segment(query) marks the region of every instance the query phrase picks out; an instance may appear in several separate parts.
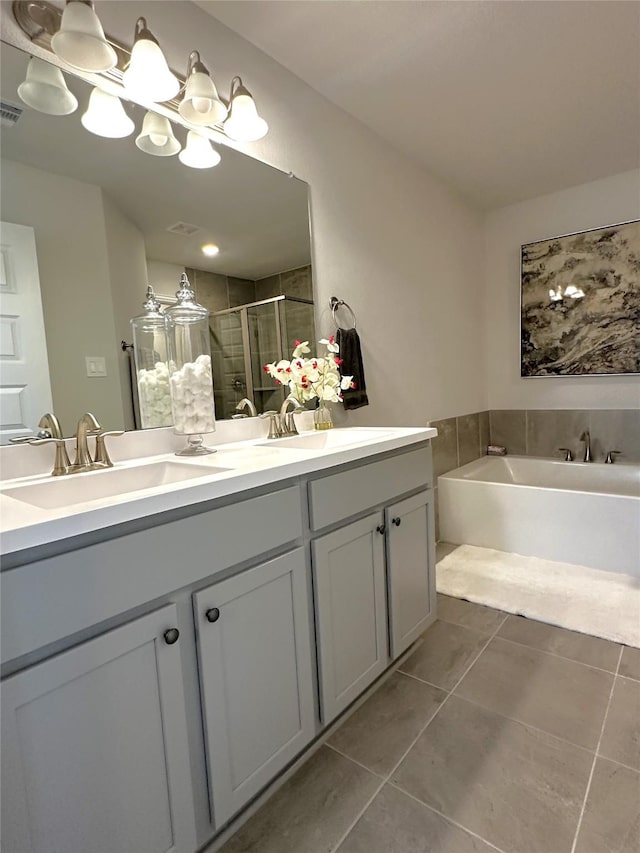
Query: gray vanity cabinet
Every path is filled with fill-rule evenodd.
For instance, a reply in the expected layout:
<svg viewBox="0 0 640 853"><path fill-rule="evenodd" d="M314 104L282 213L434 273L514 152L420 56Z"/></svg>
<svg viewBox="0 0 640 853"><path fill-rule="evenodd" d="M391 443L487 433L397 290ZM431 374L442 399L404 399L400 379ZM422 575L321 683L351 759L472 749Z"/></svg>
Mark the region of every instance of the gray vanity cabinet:
<svg viewBox="0 0 640 853"><path fill-rule="evenodd" d="M389 629L391 658L395 659L413 643L435 618L436 605L434 547L433 492L428 490L385 508L385 525L387 540L387 572L389 603Z"/></svg>
<svg viewBox="0 0 640 853"><path fill-rule="evenodd" d="M378 512L313 541L313 561L321 716L324 726L330 722L366 689L384 670L388 664L387 616L385 585L384 536L382 513Z"/></svg>
<svg viewBox="0 0 640 853"><path fill-rule="evenodd" d="M204 589L194 595L194 602L211 804L216 827L222 826L268 783L305 747L315 734L314 692L312 680L310 634L310 609L305 552L301 548Z"/></svg>
<svg viewBox="0 0 640 853"><path fill-rule="evenodd" d="M180 650L176 635L176 607L169 605L10 677L2 684L2 828L4 853L51 853L104 853L108 851L134 851L148 853L192 853L197 846L188 749Z"/></svg>

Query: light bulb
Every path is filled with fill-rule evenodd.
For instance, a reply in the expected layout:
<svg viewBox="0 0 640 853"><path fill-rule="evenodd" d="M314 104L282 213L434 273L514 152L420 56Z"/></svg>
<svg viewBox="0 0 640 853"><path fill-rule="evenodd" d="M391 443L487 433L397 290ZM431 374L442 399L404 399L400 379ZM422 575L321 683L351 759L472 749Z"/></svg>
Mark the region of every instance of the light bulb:
<svg viewBox="0 0 640 853"><path fill-rule="evenodd" d="M231 138L238 141L255 141L265 136L268 131L268 123L258 115L254 100L241 81L232 95L228 117L225 121L223 127L226 134Z"/></svg>
<svg viewBox="0 0 640 853"><path fill-rule="evenodd" d="M202 253L206 255L211 257L217 255L219 252L219 247L214 244L204 244L201 249Z"/></svg>
<svg viewBox="0 0 640 853"><path fill-rule="evenodd" d="M144 18L139 18L136 24L135 39L128 68L123 75L123 84L126 90L136 99L141 101L162 102L171 100L179 93L180 85L178 80L169 68L163 53L156 39L148 29Z"/></svg>
<svg viewBox="0 0 640 853"><path fill-rule="evenodd" d="M220 99L216 88L206 68L201 61L198 51L193 51L189 57L189 64L184 97L179 106L179 113L188 122L201 126L218 124L223 121L227 113L227 109Z"/></svg>
<svg viewBox="0 0 640 853"><path fill-rule="evenodd" d="M119 98L95 87L91 93L88 108L81 118L82 125L91 132L97 135L110 138L121 138L130 135L135 128L134 122L126 113Z"/></svg>
<svg viewBox="0 0 640 853"><path fill-rule="evenodd" d="M179 141L175 138L171 124L167 118L152 111L147 111L144 118L141 132L136 139L136 146L146 153L156 156L171 156L177 154L181 148Z"/></svg>
<svg viewBox="0 0 640 853"><path fill-rule="evenodd" d="M67 115L72 113L77 109L78 103L77 99L68 89L62 72L58 67L33 56L29 61L25 80L18 88L17 92L22 101L27 105L40 112L52 115Z"/></svg>
<svg viewBox="0 0 640 853"><path fill-rule="evenodd" d="M80 0L67 3L62 14L60 29L51 38L51 47L55 54L71 66L82 70L95 72L106 71L114 67L117 62L117 55L112 46L107 43L102 26L93 8Z"/></svg>
<svg viewBox="0 0 640 853"><path fill-rule="evenodd" d="M185 148L178 155L181 162L187 166L201 169L214 167L219 163L221 158L219 154L212 146L209 140L194 131L189 131Z"/></svg>

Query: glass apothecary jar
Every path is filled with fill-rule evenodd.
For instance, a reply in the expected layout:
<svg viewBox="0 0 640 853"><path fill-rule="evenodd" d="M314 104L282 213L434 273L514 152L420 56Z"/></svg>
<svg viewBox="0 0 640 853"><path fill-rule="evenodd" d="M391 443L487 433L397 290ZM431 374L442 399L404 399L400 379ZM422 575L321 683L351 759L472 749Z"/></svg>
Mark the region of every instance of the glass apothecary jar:
<svg viewBox="0 0 640 853"><path fill-rule="evenodd" d="M176 455L199 455L216 451L203 446L203 434L213 432L215 428L214 401L210 346L209 311L197 303L187 276L183 273L176 297L177 303L164 311L167 334L169 361L169 379L175 432L188 436L188 445Z"/></svg>
<svg viewBox="0 0 640 853"><path fill-rule="evenodd" d="M138 393L141 427L144 429L170 426L173 422L169 380L167 340L165 319L152 287L149 285L143 306L144 312L130 320L133 337L133 351Z"/></svg>

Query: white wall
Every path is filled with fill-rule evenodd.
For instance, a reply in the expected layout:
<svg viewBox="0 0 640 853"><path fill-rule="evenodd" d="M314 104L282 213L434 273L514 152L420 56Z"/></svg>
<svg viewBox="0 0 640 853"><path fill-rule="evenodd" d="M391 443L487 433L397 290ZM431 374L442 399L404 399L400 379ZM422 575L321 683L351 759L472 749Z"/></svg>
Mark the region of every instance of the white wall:
<svg viewBox="0 0 640 853"><path fill-rule="evenodd" d="M523 243L640 218L640 171L631 171L506 207L488 214L486 221L485 270L485 328L488 407L495 409L527 408L532 409L577 409L640 408L640 376L615 377L520 378L520 328L519 324L520 264L520 247Z"/></svg>
<svg viewBox="0 0 640 853"><path fill-rule="evenodd" d="M179 288L181 276L185 271L185 267L162 261L154 260L147 258L148 281L153 287L156 295L173 297Z"/></svg>
<svg viewBox="0 0 640 853"><path fill-rule="evenodd" d="M123 426L123 416L116 337L112 305L102 192L98 187L2 159L2 220L34 227L40 278L54 409L60 418L66 436L74 433L77 420L83 412L92 411L106 428L118 428ZM107 378L87 378L85 356L102 356L106 358Z"/></svg>
<svg viewBox="0 0 640 853"><path fill-rule="evenodd" d="M362 341L371 405L348 415L348 423L422 425L429 419L485 409L484 365L478 355L482 350L482 232L480 216L457 197L261 51L188 2L112 3L99 2L96 6L107 32L129 44L135 16L145 13L172 66L183 71L189 51L198 48L225 96L232 77L239 72L271 126L267 138L246 148L260 158L309 182L313 228L313 257L319 334L332 330L328 302L333 294L348 301L356 312Z"/></svg>
<svg viewBox="0 0 640 853"><path fill-rule="evenodd" d="M121 350L119 344L123 339L128 343L132 342L130 319L141 313L148 283L145 246L142 232L122 213L109 196L102 192L104 216L104 225L113 311L113 318L124 424L125 429L134 429L134 423L129 356Z"/></svg>

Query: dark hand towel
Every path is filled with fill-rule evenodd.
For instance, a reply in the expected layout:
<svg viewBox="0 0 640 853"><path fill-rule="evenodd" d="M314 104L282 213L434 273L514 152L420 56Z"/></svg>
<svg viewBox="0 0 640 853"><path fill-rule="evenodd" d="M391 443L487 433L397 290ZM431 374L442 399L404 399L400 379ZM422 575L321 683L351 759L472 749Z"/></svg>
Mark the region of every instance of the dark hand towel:
<svg viewBox="0 0 640 853"><path fill-rule="evenodd" d="M355 328L346 330L338 328L336 335L336 342L339 347L339 357L342 361L340 368L340 376L352 376L355 388L342 391L344 408L347 410L360 408L369 404L366 392L365 376L359 336Z"/></svg>

